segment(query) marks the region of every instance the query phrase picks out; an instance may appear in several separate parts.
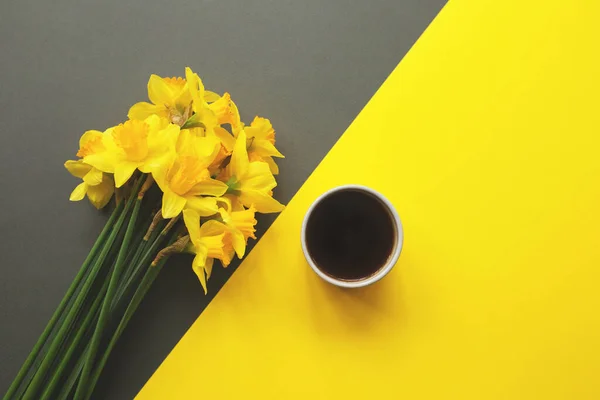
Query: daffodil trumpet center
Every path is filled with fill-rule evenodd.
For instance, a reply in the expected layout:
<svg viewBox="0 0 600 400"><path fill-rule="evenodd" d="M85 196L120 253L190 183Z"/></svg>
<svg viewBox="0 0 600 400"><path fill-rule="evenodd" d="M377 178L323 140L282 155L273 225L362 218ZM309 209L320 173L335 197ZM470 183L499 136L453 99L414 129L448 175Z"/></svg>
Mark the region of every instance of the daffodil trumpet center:
<svg viewBox="0 0 600 400"><path fill-rule="evenodd" d="M148 146L147 139L149 132L149 126L144 121L130 120L115 127L112 133L113 138L117 146L123 150L128 160L133 161L141 161L148 155Z"/></svg>
<svg viewBox="0 0 600 400"><path fill-rule="evenodd" d="M209 173L204 162L193 156L179 156L168 172L167 179L170 189L178 195L183 196L189 192L195 185L209 177Z"/></svg>

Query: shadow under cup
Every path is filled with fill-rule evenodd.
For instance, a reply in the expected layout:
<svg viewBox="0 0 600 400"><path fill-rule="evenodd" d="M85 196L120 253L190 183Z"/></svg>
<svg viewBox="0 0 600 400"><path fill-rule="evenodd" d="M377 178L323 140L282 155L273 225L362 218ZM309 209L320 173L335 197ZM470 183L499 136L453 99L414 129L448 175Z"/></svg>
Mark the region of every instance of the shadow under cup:
<svg viewBox="0 0 600 400"><path fill-rule="evenodd" d="M304 218L301 235L302 247L305 256L312 269L323 279L337 286L353 288L365 286L374 283L387 274L398 260L403 245L403 228L398 214L393 206L383 195L368 187L356 185L345 185L327 191L312 204Z"/></svg>

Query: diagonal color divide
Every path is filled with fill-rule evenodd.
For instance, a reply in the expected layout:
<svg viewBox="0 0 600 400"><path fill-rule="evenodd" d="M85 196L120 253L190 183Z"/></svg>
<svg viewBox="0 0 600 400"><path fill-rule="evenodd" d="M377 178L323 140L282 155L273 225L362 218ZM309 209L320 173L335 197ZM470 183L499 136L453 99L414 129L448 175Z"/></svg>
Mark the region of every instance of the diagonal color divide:
<svg viewBox="0 0 600 400"><path fill-rule="evenodd" d="M598 110L600 60L597 51L599 4L593 1L454 1L449 3L322 162L230 280L140 392L138 399L237 398L358 399L362 398L585 399L600 398L600 384L596 378L600 360L600 294L596 288L600 278L600 114ZM376 285L362 290L344 291L321 282L303 260L299 241L300 225L308 205L324 190L345 183L365 184L383 192L398 208L405 228L405 249L393 273Z"/></svg>

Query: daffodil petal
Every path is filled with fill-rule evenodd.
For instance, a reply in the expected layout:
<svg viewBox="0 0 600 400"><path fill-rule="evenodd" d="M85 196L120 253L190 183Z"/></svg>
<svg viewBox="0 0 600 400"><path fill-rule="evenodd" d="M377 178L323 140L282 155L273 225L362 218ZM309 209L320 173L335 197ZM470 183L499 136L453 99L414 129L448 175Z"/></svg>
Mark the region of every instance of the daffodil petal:
<svg viewBox="0 0 600 400"><path fill-rule="evenodd" d="M261 191L266 193L272 190L278 184L270 171L268 163L256 161L249 164L248 172L242 186L242 190L248 189Z"/></svg>
<svg viewBox="0 0 600 400"><path fill-rule="evenodd" d="M218 210L216 198L210 197L199 197L193 196L191 197L187 197L186 208L189 208L197 212L200 216L204 217L211 216L217 213Z"/></svg>
<svg viewBox="0 0 600 400"><path fill-rule="evenodd" d="M231 158L230 165L231 175L236 177L238 181L242 179L246 174L248 170L250 164L246 147L246 135L244 131L241 131L238 136L235 143L233 152Z"/></svg>
<svg viewBox="0 0 600 400"><path fill-rule="evenodd" d="M162 205L162 212L163 218L167 219L176 217L181 213L184 208L186 203L186 199L178 195L170 190L166 190L168 191L163 192Z"/></svg>
<svg viewBox="0 0 600 400"><path fill-rule="evenodd" d="M179 127L173 124L167 124L164 128L155 129L152 127L148 136L148 154L145 161L138 168L145 173L149 173L161 168L166 167L167 164L172 163L176 155L175 148L179 132Z"/></svg>
<svg viewBox="0 0 600 400"><path fill-rule="evenodd" d="M221 98L221 96L214 92L206 90L204 93L204 100L207 102L211 103L217 101Z"/></svg>
<svg viewBox="0 0 600 400"><path fill-rule="evenodd" d="M98 185L102 182L103 178L103 172L97 169L92 167L88 173L83 177L84 182L91 186L94 186Z"/></svg>
<svg viewBox="0 0 600 400"><path fill-rule="evenodd" d="M177 137L176 146L176 152L181 155L186 154L189 149L193 149L195 140L199 134L198 132L203 132L203 128L191 128L187 129L181 129Z"/></svg>
<svg viewBox="0 0 600 400"><path fill-rule="evenodd" d="M197 253L192 263L192 269L196 274L204 290L205 294L207 293L207 281L205 273L205 267L207 259L206 258L206 252L202 253Z"/></svg>
<svg viewBox="0 0 600 400"><path fill-rule="evenodd" d="M213 128L217 126L218 126L218 120L214 112L207 107L203 107L203 108L199 110L199 114L201 114L201 120L207 128Z"/></svg>
<svg viewBox="0 0 600 400"><path fill-rule="evenodd" d="M220 203L225 205L225 211L229 213L230 212L232 211L232 204L231 200L227 197L219 197L215 199L218 204Z"/></svg>
<svg viewBox="0 0 600 400"><path fill-rule="evenodd" d="M233 150L236 141L232 134L230 133L225 129L219 126L214 128L214 132L216 136L221 142L227 151L230 152Z"/></svg>
<svg viewBox="0 0 600 400"><path fill-rule="evenodd" d="M225 183L214 179L208 178L203 180L195 185L188 191L188 195L194 196L201 195L215 196L218 197L224 195L228 188L228 187Z"/></svg>
<svg viewBox="0 0 600 400"><path fill-rule="evenodd" d="M87 164L80 160L76 161L72 160L67 160L64 165L67 170L74 176L78 178L82 178L92 169L91 165Z"/></svg>
<svg viewBox="0 0 600 400"><path fill-rule="evenodd" d="M220 141L213 133L209 136L205 136L205 130L201 128L193 128L191 129L185 129L181 131L177 139L176 146L177 153L180 155L191 156L203 159L205 159L206 166L210 165L219 153L221 145L220 146Z"/></svg>
<svg viewBox="0 0 600 400"><path fill-rule="evenodd" d="M212 272L214 261L214 259L209 257L206 260L204 268L206 273L207 279L207 281L210 277Z"/></svg>
<svg viewBox="0 0 600 400"><path fill-rule="evenodd" d="M215 236L220 235L227 231L227 226L220 222L215 220L209 220L204 222L200 227L199 235L203 237L206 236Z"/></svg>
<svg viewBox="0 0 600 400"><path fill-rule="evenodd" d="M116 164L118 163L118 159L114 152L105 152L89 155L84 157L83 161L88 164L104 172L110 173L114 173Z"/></svg>
<svg viewBox="0 0 600 400"><path fill-rule="evenodd" d="M239 259L242 259L245 253L246 245L246 241L244 237L243 233L238 230L233 230L231 231L232 239L232 244L235 251Z"/></svg>
<svg viewBox="0 0 600 400"><path fill-rule="evenodd" d="M279 173L279 168L275 161L274 161L272 157L263 157L264 163L265 161L268 165L270 170L273 175L278 175Z"/></svg>
<svg viewBox="0 0 600 400"><path fill-rule="evenodd" d="M180 108L184 108L184 109L191 105L192 101L192 99L190 93L188 89L189 86L187 82L181 88L180 90L174 90L175 96L175 104L177 104Z"/></svg>
<svg viewBox="0 0 600 400"><path fill-rule="evenodd" d="M85 196L87 189L87 184L84 182L82 182L73 190L70 196L69 200L72 201L78 201L82 200Z"/></svg>
<svg viewBox="0 0 600 400"><path fill-rule="evenodd" d="M172 124L161 126L161 122L165 119L157 121L151 121L150 127L150 131L148 135L148 148L149 152L153 152L160 151L164 152L175 148L175 142L176 144L179 133L179 126Z"/></svg>
<svg viewBox="0 0 600 400"><path fill-rule="evenodd" d="M114 182L112 178L108 176L104 175L101 183L97 185L93 186L88 186L87 190L87 194L88 198L92 205L98 209L100 209L106 206L110 200L114 192Z"/></svg>
<svg viewBox="0 0 600 400"><path fill-rule="evenodd" d="M194 104L194 111L198 112L199 109L203 107L205 103L204 96L205 89L203 84L201 80L197 74L192 71L190 67L185 67L185 73L186 79L191 97Z"/></svg>
<svg viewBox="0 0 600 400"><path fill-rule="evenodd" d="M190 238L196 247L199 245L197 240L200 236L200 215L198 211L191 209L186 208L183 212L184 223L189 234Z"/></svg>
<svg viewBox="0 0 600 400"><path fill-rule="evenodd" d="M128 119L143 120L152 115L157 115L161 117L167 117L167 111L164 106L156 105L146 102L138 102L129 109L128 115Z"/></svg>
<svg viewBox="0 0 600 400"><path fill-rule="evenodd" d="M242 123L239 112L239 111L236 105L233 101L230 101L231 123L230 123L232 131L236 137L239 133L244 127L243 121Z"/></svg>
<svg viewBox="0 0 600 400"><path fill-rule="evenodd" d="M139 163L125 161L120 163L115 166L114 174L115 184L117 188L121 187L124 184L131 178Z"/></svg>
<svg viewBox="0 0 600 400"><path fill-rule="evenodd" d="M166 181L166 177L170 164L166 163L167 164L161 164L160 168L156 168L151 171L153 177L155 181L159 187L162 192L168 191L169 189Z"/></svg>
<svg viewBox="0 0 600 400"><path fill-rule="evenodd" d="M252 145L252 150L256 152L259 155L263 157L270 156L274 157L285 158L283 154L281 154L271 142L267 140L256 139Z"/></svg>
<svg viewBox="0 0 600 400"><path fill-rule="evenodd" d="M139 166L138 168L141 172L146 173L153 173L158 170L168 168L172 163L176 155L174 152L165 152L167 153L156 155L152 155Z"/></svg>
<svg viewBox="0 0 600 400"><path fill-rule="evenodd" d="M162 118L156 114L152 114L145 118L144 121L147 125L149 129L149 136L166 128L170 123L166 118Z"/></svg>
<svg viewBox="0 0 600 400"><path fill-rule="evenodd" d="M173 94L168 84L159 75L152 74L148 82L148 96L151 102L156 105L170 105L173 100Z"/></svg>
<svg viewBox="0 0 600 400"><path fill-rule="evenodd" d="M218 154L220 149L220 140L215 136L205 136L207 137L198 138L197 141L196 146L198 146L197 152L198 156L202 158L206 158L208 163L212 163Z"/></svg>
<svg viewBox="0 0 600 400"><path fill-rule="evenodd" d="M242 203L247 207L254 206L258 212L263 213L273 213L280 212L286 207L270 196L262 192L252 190L250 191L246 191L241 194L239 198Z"/></svg>

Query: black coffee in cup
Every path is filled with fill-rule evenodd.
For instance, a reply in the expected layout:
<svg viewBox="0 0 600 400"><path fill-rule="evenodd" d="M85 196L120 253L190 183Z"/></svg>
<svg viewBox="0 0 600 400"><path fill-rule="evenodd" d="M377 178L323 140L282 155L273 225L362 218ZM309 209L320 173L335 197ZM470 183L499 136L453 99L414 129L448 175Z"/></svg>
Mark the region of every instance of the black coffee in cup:
<svg viewBox="0 0 600 400"><path fill-rule="evenodd" d="M394 218L389 209L382 201L372 194L363 190L351 189L344 189L328 194L316 204L306 223L305 233L306 249L317 268L327 275L340 280L351 281L363 280L373 275L387 265L394 251L397 238L396 226Z"/></svg>

